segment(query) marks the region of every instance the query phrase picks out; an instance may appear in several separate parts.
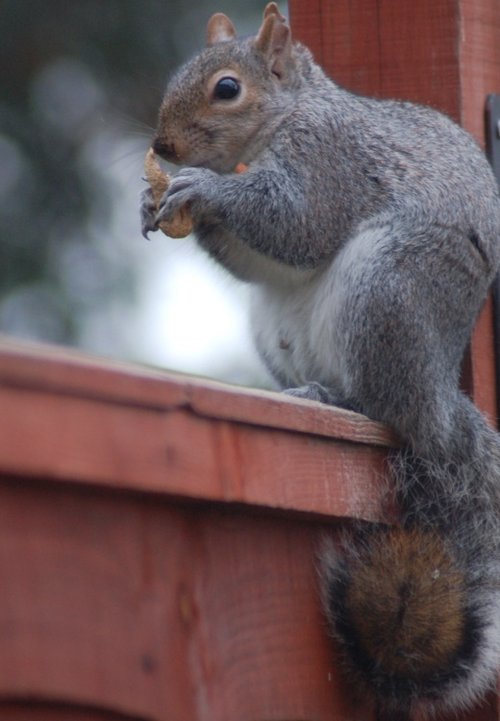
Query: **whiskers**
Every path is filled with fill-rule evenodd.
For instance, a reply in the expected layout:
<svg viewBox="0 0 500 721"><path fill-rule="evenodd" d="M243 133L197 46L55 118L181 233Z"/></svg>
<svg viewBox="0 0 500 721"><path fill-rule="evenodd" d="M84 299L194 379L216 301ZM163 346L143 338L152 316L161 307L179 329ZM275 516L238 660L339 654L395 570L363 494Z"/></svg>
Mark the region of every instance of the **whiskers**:
<svg viewBox="0 0 500 721"><path fill-rule="evenodd" d="M111 115L113 124L123 135L134 135L143 138L149 142L150 142L155 132L155 127L140 119L115 110Z"/></svg>

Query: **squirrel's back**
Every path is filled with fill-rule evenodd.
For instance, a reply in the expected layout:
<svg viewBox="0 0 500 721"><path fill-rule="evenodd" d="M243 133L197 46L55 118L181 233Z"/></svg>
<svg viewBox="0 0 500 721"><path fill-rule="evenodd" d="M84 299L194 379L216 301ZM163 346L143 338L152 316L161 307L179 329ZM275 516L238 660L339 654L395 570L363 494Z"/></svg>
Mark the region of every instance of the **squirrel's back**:
<svg viewBox="0 0 500 721"><path fill-rule="evenodd" d="M311 183L311 190L316 187L334 210L336 223L344 210L359 221L383 211L412 214L417 218L436 219L440 224L469 229L477 234L484 257L495 266L500 260L498 230L500 226L500 201L497 183L482 151L472 137L448 117L434 109L409 102L361 97L338 86L317 67L297 94L297 111L283 119L283 127L276 137L277 147L284 150L291 136L299 136L297 154L307 168L308 161L316 178L329 179L330 194L326 185Z"/></svg>

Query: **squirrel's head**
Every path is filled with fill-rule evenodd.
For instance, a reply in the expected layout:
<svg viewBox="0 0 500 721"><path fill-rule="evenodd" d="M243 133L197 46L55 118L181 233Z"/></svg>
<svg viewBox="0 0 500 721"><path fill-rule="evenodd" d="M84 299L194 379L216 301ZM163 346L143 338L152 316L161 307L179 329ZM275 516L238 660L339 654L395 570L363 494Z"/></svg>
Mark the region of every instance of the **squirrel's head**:
<svg viewBox="0 0 500 721"><path fill-rule="evenodd" d="M169 83L160 111L157 132L153 144L154 152L172 162L185 165L208 167L219 172L230 172L239 161L249 163L264 143L270 129L281 118L293 101L291 89L296 81L290 29L273 1L266 6L261 27L254 37L238 39L234 26L226 15L219 12L210 18L207 28L207 47L180 69Z"/></svg>

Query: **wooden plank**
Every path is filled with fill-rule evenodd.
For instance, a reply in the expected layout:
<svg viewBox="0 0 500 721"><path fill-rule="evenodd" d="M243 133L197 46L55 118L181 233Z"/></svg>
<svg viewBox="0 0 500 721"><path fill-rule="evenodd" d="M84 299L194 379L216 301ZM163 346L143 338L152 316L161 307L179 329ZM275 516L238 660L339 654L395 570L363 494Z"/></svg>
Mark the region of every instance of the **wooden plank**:
<svg viewBox="0 0 500 721"><path fill-rule="evenodd" d="M398 445L398 440L385 425L370 420L359 414L289 397L279 393L249 389L158 370L100 359L81 353L43 345L14 343L4 339L0 344L0 387L49 393L53 395L90 399L118 405L163 411L186 407L199 416L240 422L264 427L275 428L387 447Z"/></svg>
<svg viewBox="0 0 500 721"><path fill-rule="evenodd" d="M397 443L385 427L360 415L270 393L247 391L143 369L101 362L78 354L5 345L0 354L0 401L5 418L9 419L0 435L0 473L32 477L197 499L268 506L273 509L373 519L388 518L381 499L387 445ZM30 451L25 452L27 437Z"/></svg>
<svg viewBox="0 0 500 721"><path fill-rule="evenodd" d="M5 417L9 419L0 433L0 472L35 478L49 478L63 482L199 499L267 506L271 508L336 516L358 516L369 519L383 518L381 477L384 473L386 450L367 445L250 425L197 416L188 409L158 410L40 392L0 387L0 402Z"/></svg>
<svg viewBox="0 0 500 721"><path fill-rule="evenodd" d="M254 424L258 426L298 432L373 446L390 447L397 447L400 443L399 439L387 426L371 420L360 414L338 408L328 407L323 404L294 398L283 394L249 390L240 388L236 391L206 383L201 384L188 381L186 388L190 410L205 417L226 419L232 421Z"/></svg>
<svg viewBox="0 0 500 721"><path fill-rule="evenodd" d="M480 144L484 145L484 107L487 94L500 92L500 3L496 0L461 0L459 4L462 21L462 31L460 36L459 57L462 87L461 98L461 118L464 125L476 138Z"/></svg>
<svg viewBox="0 0 500 721"><path fill-rule="evenodd" d="M173 506L147 498L75 492L69 488L22 484L5 480L0 485L0 577L3 585L0 600L0 700L18 697L78 706L98 712L154 721L243 721L268 720L362 721L371 718L365 708L353 708L352 696L340 680L319 602L315 559L328 525L262 516L206 506ZM89 721L102 718L88 714Z"/></svg>
<svg viewBox="0 0 500 721"><path fill-rule="evenodd" d="M145 721L144 718L135 717L91 708L65 704L51 703L28 700L24 701L0 703L0 721L116 721Z"/></svg>
<svg viewBox="0 0 500 721"><path fill-rule="evenodd" d="M335 81L353 91L368 95L412 100L438 107L459 120L460 105L458 101L459 79L456 50L456 26L458 9L455 0L420 0L417 4L411 0L342 0L332 3L327 0L317 0L313 3L307 3L302 0L290 0L289 5L293 34L313 51L316 58Z"/></svg>
<svg viewBox="0 0 500 721"><path fill-rule="evenodd" d="M0 697L27 697L86 705L152 719L154 709L161 708L166 692L157 681L160 663L188 713L194 710L190 698L194 693L185 672L187 666L179 623L175 621L175 592L166 593L169 574L175 579L182 556L178 547L183 535L176 536L166 518L161 528L154 510L155 521L146 521L147 511L139 503L116 497L108 498L68 493L45 486L31 487L4 483L0 487L0 576L2 580L0 639ZM13 559L22 559L22 563L13 563ZM171 707L180 702L172 699Z"/></svg>

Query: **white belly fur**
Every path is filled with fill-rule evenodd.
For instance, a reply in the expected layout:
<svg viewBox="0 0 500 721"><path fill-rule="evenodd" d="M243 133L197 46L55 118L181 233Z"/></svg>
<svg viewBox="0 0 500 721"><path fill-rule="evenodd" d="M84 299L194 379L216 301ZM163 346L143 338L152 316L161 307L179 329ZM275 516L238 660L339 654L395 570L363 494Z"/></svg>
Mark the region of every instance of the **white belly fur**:
<svg viewBox="0 0 500 721"><path fill-rule="evenodd" d="M349 301L352 290L369 281L373 258L388 241L387 225L376 228L365 227L344 246L328 267L304 278L302 284L296 280L288 285L273 286L267 283L255 287L252 310L252 326L256 345L265 362L283 386L292 387L300 386L312 381L337 390L348 398L351 392L351 380L349 370L348 343L350 334L355 333L356 319L352 317L352 309Z"/></svg>

